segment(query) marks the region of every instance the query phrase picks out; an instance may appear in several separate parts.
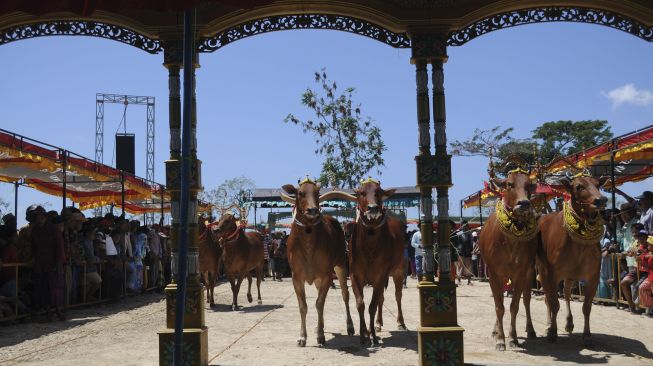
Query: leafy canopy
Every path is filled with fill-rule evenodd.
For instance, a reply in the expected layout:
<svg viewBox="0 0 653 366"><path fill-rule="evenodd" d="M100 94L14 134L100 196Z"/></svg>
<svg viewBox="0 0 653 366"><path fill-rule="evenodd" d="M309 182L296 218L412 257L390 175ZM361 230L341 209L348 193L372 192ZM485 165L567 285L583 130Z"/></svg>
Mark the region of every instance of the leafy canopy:
<svg viewBox="0 0 653 366"><path fill-rule="evenodd" d="M318 180L324 186L355 188L358 184L370 171L375 170L380 175L380 167L385 165L382 155L386 148L381 136L381 130L373 124L373 120L369 117L361 117L361 105L354 103L353 98L356 88L348 87L339 95L336 82L330 80L323 68L320 72L315 72L315 81L322 90L315 91L309 88L302 94L301 104L312 110L315 114L315 118L303 120L290 113L284 120L285 123L291 123L302 127L303 132L314 136L316 145L315 154L324 156L321 174Z"/></svg>
<svg viewBox="0 0 653 366"><path fill-rule="evenodd" d="M228 207L234 204L242 207L247 200L247 193L256 187L254 180L244 176L241 176L227 179L216 188L206 191L201 194L201 199L210 203L219 209Z"/></svg>

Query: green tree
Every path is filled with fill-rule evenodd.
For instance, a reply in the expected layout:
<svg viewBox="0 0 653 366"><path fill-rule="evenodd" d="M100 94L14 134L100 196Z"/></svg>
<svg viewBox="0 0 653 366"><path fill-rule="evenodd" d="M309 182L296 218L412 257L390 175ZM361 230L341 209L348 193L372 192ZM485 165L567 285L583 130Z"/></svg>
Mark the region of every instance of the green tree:
<svg viewBox="0 0 653 366"><path fill-rule="evenodd" d="M201 194L201 199L212 204L218 208L225 208L235 204L242 207L247 200L247 193L256 187L254 180L244 176L240 176L231 179L227 179L216 188L206 191Z"/></svg>
<svg viewBox="0 0 653 366"><path fill-rule="evenodd" d="M302 126L303 133L311 133L315 138L316 145L315 154L324 156L321 174L318 180L325 186L355 188L360 180L373 169L380 175L380 167L384 166L384 160L382 155L386 148L381 136L381 130L373 124L373 120L369 117L362 118L360 104L355 104L353 100L354 88L350 87L345 89L343 93L338 94L337 83L328 79L325 69L320 72L315 72L315 81L322 89L321 93L308 88L302 95L301 104L312 110L317 115L315 119L302 120L290 113L283 122Z"/></svg>
<svg viewBox="0 0 653 366"><path fill-rule="evenodd" d="M613 137L608 121L602 120L586 120L582 121L564 121L546 122L534 130L532 137L539 142L542 153L542 157L545 162L549 162L560 156L566 156L605 142Z"/></svg>
<svg viewBox="0 0 653 366"><path fill-rule="evenodd" d="M509 128L502 130L500 125L490 130L484 130L477 128L474 131L471 138L462 141L458 140L455 140L450 143L450 151L453 156L489 156L491 151L494 153L498 152L504 144L515 141L511 135L513 128Z"/></svg>

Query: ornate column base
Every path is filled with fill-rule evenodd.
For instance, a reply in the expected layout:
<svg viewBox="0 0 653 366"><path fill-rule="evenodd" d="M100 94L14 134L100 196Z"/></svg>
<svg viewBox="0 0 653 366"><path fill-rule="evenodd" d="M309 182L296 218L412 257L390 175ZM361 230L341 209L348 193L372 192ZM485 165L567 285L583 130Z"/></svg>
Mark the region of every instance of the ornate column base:
<svg viewBox="0 0 653 366"><path fill-rule="evenodd" d="M183 353L184 360L183 364L190 366L208 366L208 327L201 328L185 328L183 331L184 346ZM159 366L173 366L174 333L174 329L166 329L159 332Z"/></svg>
<svg viewBox="0 0 653 366"><path fill-rule="evenodd" d="M464 365L463 333L464 329L455 325L454 327L418 327L418 347L420 358L419 365L424 366L430 365L447 366Z"/></svg>
<svg viewBox="0 0 653 366"><path fill-rule="evenodd" d="M186 290L186 298L183 335L183 345L184 365L193 366L204 366L208 365L208 329L204 324L204 312L205 294L203 285L197 281L193 281L189 278ZM158 332L159 336L159 366L173 366L174 333L177 286L175 283L171 283L165 288L166 300L166 328Z"/></svg>

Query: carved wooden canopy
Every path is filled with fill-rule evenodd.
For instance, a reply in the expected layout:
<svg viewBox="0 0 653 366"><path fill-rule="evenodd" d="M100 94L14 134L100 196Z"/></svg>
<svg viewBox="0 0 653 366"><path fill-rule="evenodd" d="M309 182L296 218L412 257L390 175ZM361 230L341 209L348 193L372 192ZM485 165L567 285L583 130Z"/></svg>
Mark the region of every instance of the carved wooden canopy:
<svg viewBox="0 0 653 366"><path fill-rule="evenodd" d="M334 29L363 35L399 48L410 48L410 36L413 32L436 29L447 37L447 45L459 46L481 35L500 29L524 24L560 21L599 24L627 32L647 41L653 41L653 0L557 0L553 1L533 0L363 0L359 1L295 0L71 0L3 0L0 4L0 45L23 39L53 35L86 35L116 40L153 53L161 52L167 41L181 40L182 10L192 7L197 8L198 52L212 52L236 40L258 34L287 29Z"/></svg>

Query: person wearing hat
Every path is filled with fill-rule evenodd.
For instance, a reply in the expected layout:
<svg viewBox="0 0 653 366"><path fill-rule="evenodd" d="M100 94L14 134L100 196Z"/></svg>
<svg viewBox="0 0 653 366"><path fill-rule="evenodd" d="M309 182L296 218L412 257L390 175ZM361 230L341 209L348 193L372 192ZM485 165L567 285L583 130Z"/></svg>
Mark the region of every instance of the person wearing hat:
<svg viewBox="0 0 653 366"><path fill-rule="evenodd" d="M649 232L653 232L653 192L647 190L643 192L638 196L634 198L625 193L615 187L614 192L620 195L626 199L633 207L637 207L640 215L639 222L644 225L644 229Z"/></svg>

